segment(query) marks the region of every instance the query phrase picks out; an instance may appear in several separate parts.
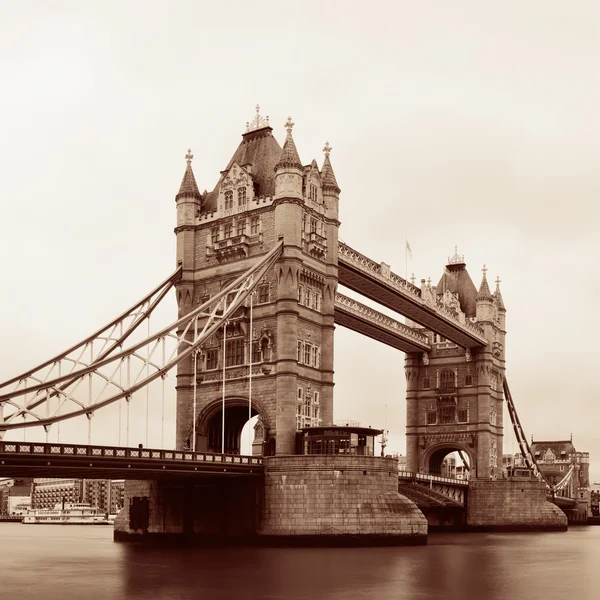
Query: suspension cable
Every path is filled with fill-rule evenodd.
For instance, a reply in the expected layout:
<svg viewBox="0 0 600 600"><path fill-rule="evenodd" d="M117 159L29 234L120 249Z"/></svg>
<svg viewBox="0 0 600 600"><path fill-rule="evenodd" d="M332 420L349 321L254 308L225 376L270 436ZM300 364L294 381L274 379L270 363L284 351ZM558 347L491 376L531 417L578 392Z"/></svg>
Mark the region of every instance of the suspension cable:
<svg viewBox="0 0 600 600"><path fill-rule="evenodd" d="M252 428L250 424L252 417L252 379L253 357L253 301L254 291L250 295L249 328L249 391L248 410L249 440L249 454L252 454ZM240 442L240 454L241 452L241 440Z"/></svg>

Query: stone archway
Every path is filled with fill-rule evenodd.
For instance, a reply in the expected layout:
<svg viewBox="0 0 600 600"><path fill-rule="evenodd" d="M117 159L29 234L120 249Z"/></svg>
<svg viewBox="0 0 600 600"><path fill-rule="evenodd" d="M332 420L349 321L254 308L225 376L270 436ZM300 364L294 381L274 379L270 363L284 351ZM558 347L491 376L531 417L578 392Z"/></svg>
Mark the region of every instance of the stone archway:
<svg viewBox="0 0 600 600"><path fill-rule="evenodd" d="M470 475L471 479L475 476L476 458L471 449L459 443L451 442L447 442L431 446L423 456L423 462L421 466L422 472L433 475L442 475L442 465L445 458L451 453L459 451L466 457L470 471Z"/></svg>
<svg viewBox="0 0 600 600"><path fill-rule="evenodd" d="M196 431L196 451L221 453L223 448L226 454L240 454L241 436L242 430L249 418L259 415L266 431L268 428L266 414L259 400L252 399L251 414L249 414L248 398L236 396L225 398L224 441L223 445L223 400L220 398L213 401L204 408L198 417Z"/></svg>

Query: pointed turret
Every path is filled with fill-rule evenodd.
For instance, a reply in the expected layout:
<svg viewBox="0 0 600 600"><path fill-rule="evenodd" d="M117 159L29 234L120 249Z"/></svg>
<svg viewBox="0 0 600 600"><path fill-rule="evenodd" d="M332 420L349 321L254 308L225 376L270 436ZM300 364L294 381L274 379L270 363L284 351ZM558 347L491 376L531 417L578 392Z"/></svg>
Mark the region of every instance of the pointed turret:
<svg viewBox="0 0 600 600"><path fill-rule="evenodd" d="M329 156L332 149L327 140L323 149L325 157L321 173L321 177L324 202L328 211L328 216L337 220L339 215L339 199L340 189L336 180Z"/></svg>
<svg viewBox="0 0 600 600"><path fill-rule="evenodd" d="M483 270L483 276L479 291L476 298L478 302L482 300L486 300L491 301L493 298L487 280L486 275L487 269L484 264Z"/></svg>
<svg viewBox="0 0 600 600"><path fill-rule="evenodd" d="M285 142L279 160L275 166L276 172L282 168L289 168L296 167L302 169L302 165L292 135L292 129L294 124L289 116L287 121L285 124L287 132Z"/></svg>
<svg viewBox="0 0 600 600"><path fill-rule="evenodd" d="M500 286L501 280L497 277L495 284L496 282L496 289L493 295L497 305L498 309L498 310L502 310L504 311L506 310L500 290Z"/></svg>
<svg viewBox="0 0 600 600"><path fill-rule="evenodd" d="M476 317L477 321L481 321L492 322L494 313L493 298L487 280L486 275L487 269L484 264L483 270L483 277L476 299Z"/></svg>
<svg viewBox="0 0 600 600"><path fill-rule="evenodd" d="M193 154L189 148L185 158L187 163L186 169L177 195L176 196L176 201L183 197L194 198L200 201L201 197L191 165L191 162L193 158Z"/></svg>
<svg viewBox="0 0 600 600"><path fill-rule="evenodd" d="M275 165L275 192L276 200L285 199L302 199L302 186L304 170L297 151L292 135L292 129L294 124L290 116L285 124L287 133L285 142L278 161Z"/></svg>
<svg viewBox="0 0 600 600"><path fill-rule="evenodd" d="M337 183L330 159L330 153L332 149L327 141L323 150L325 157L321 173L323 190L328 189L337 194L341 191Z"/></svg>

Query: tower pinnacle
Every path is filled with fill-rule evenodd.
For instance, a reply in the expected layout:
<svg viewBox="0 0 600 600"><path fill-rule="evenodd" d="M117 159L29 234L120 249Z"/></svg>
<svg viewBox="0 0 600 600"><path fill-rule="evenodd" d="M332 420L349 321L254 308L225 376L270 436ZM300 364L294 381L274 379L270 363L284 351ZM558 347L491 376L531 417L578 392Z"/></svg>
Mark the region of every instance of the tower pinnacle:
<svg viewBox="0 0 600 600"><path fill-rule="evenodd" d="M485 264L482 269L483 276L479 291L477 295L477 300L491 300L493 297L490 290L487 280L486 275L488 269Z"/></svg>
<svg viewBox="0 0 600 600"><path fill-rule="evenodd" d="M294 123L290 116L284 125L287 131L286 138L278 163L274 166L276 170L282 167L294 167L302 169L302 165L292 135L292 130Z"/></svg>
<svg viewBox="0 0 600 600"><path fill-rule="evenodd" d="M330 161L330 155L332 148L327 140L323 149L325 157L321 174L323 185L323 189L329 189L339 194L340 190Z"/></svg>
<svg viewBox="0 0 600 600"><path fill-rule="evenodd" d="M184 196L196 198L196 199L200 200L201 196L195 178L191 165L193 157L192 151L189 148L185 156L186 164L186 168L180 187L178 194L176 196L176 200Z"/></svg>

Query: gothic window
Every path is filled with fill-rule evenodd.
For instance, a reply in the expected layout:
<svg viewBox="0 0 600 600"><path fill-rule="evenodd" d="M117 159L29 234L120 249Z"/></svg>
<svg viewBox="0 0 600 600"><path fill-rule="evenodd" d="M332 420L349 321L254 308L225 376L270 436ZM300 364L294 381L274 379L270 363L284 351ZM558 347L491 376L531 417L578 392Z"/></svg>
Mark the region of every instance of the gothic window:
<svg viewBox="0 0 600 600"><path fill-rule="evenodd" d="M423 380L423 389L430 389L430 379L429 375L426 375Z"/></svg>
<svg viewBox="0 0 600 600"><path fill-rule="evenodd" d="M306 232L306 222L307 216L306 218L306 213L303 213L302 218L302 228L301 230L303 233Z"/></svg>
<svg viewBox="0 0 600 600"><path fill-rule="evenodd" d="M310 232L312 233L316 233L317 231L317 221L315 218L311 218L310 221Z"/></svg>
<svg viewBox="0 0 600 600"><path fill-rule="evenodd" d="M304 391L302 387L297 387L297 402L296 417L297 429L320 425L320 420L319 391L310 392L310 390Z"/></svg>
<svg viewBox="0 0 600 600"><path fill-rule="evenodd" d="M250 222L250 234L253 235L258 235L259 231L259 218L257 217L253 217Z"/></svg>
<svg viewBox="0 0 600 600"><path fill-rule="evenodd" d="M252 363L254 364L262 362L262 356L260 343L256 341L252 343Z"/></svg>
<svg viewBox="0 0 600 600"><path fill-rule="evenodd" d="M242 338L237 338L226 341L226 367L240 365L244 364L244 342Z"/></svg>
<svg viewBox="0 0 600 600"><path fill-rule="evenodd" d="M209 349L206 353L206 370L215 370L218 366L218 349Z"/></svg>
<svg viewBox="0 0 600 600"><path fill-rule="evenodd" d="M459 408L457 412L458 418L459 419L457 419L459 423L467 423L468 421L468 408L462 407L464 408Z"/></svg>
<svg viewBox="0 0 600 600"><path fill-rule="evenodd" d="M269 284L262 284L258 286L258 303L261 304L268 303L270 300L270 295Z"/></svg>
<svg viewBox="0 0 600 600"><path fill-rule="evenodd" d="M297 359L298 363L302 364L303 356L303 342L299 340L297 343Z"/></svg>
<svg viewBox="0 0 600 600"><path fill-rule="evenodd" d="M440 375L440 387L444 389L450 389L455 387L455 375L454 371L448 370L443 370Z"/></svg>
<svg viewBox="0 0 600 600"><path fill-rule="evenodd" d="M427 413L427 425L435 425L437 421L437 414L435 410L428 410Z"/></svg>
<svg viewBox="0 0 600 600"><path fill-rule="evenodd" d="M495 426L497 423L497 414L495 409L491 407L490 412L490 424Z"/></svg>
<svg viewBox="0 0 600 600"><path fill-rule="evenodd" d="M246 204L246 188L241 186L238 190L238 206L245 206Z"/></svg>
<svg viewBox="0 0 600 600"><path fill-rule="evenodd" d="M219 241L219 227L213 227L211 230L211 236L213 245L217 242Z"/></svg>
<svg viewBox="0 0 600 600"><path fill-rule="evenodd" d="M225 210L229 210L233 208L233 191L231 190L227 190L229 191L225 191L224 195L225 201Z"/></svg>
<svg viewBox="0 0 600 600"><path fill-rule="evenodd" d="M443 424L456 423L456 402L454 398L447 397L443 397L438 399L437 404L438 409L439 423Z"/></svg>
<svg viewBox="0 0 600 600"><path fill-rule="evenodd" d="M311 201L317 202L317 191L318 189L316 185L310 183L309 188L309 197Z"/></svg>
<svg viewBox="0 0 600 600"><path fill-rule="evenodd" d="M298 288L298 303L301 304L302 304L303 300L303 297L304 289L302 285L301 284Z"/></svg>
<svg viewBox="0 0 600 600"><path fill-rule="evenodd" d="M238 220L236 224L237 228L237 234L238 236L243 235L245 235L246 231L246 220L244 219L240 219L242 220Z"/></svg>
<svg viewBox="0 0 600 600"><path fill-rule="evenodd" d="M472 374L467 374L465 378L465 386L472 386L473 384L473 379Z"/></svg>
<svg viewBox="0 0 600 600"><path fill-rule="evenodd" d="M491 389L495 391L496 390L498 389L498 375L494 373L491 378Z"/></svg>
<svg viewBox="0 0 600 600"><path fill-rule="evenodd" d="M224 239L228 239L232 237L233 230L233 226L231 223L224 225Z"/></svg>
<svg viewBox="0 0 600 600"><path fill-rule="evenodd" d="M304 364L309 365L310 367L311 361L311 353L312 345L308 343L305 343L304 346L304 361L303 359Z"/></svg>

